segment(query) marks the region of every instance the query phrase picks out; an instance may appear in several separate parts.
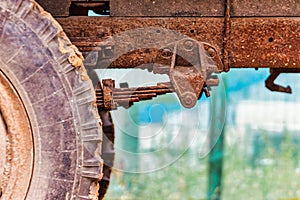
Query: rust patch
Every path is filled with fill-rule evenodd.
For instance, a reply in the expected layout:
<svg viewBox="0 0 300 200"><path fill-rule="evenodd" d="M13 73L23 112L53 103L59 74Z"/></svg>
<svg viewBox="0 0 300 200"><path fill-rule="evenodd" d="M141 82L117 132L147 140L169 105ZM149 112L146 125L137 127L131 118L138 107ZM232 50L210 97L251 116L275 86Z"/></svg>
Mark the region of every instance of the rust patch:
<svg viewBox="0 0 300 200"><path fill-rule="evenodd" d="M231 18L230 27L230 36L227 42L227 50L229 61L229 66L234 68L245 67L261 68L262 67L272 67L295 68L300 67L300 61L298 56L300 53L300 20L297 18ZM169 18L105 18L83 17L74 17L67 19L58 19L64 28L69 37L75 43L79 41L84 41L90 46L101 43L109 37L122 32L136 28L155 27L161 27L176 31L201 42L206 42L216 47L217 52L219 52L220 57L223 57L224 39L224 18L181 18L177 19ZM128 44L137 45L139 41L134 41L134 37L128 37ZM134 62L139 63L145 62L142 51L139 62L139 57L135 58ZM119 62L132 64L126 56ZM80 50L85 48L86 44L83 46L78 46ZM103 37L96 37L100 31Z"/></svg>
<svg viewBox="0 0 300 200"><path fill-rule="evenodd" d="M247 67L258 68L266 67L267 68L300 68L300 61L299 57L300 53L300 46L298 45L300 42L300 20L297 18L235 18L232 19L230 43L229 55L230 57L230 66L233 68Z"/></svg>
<svg viewBox="0 0 300 200"><path fill-rule="evenodd" d="M108 58L114 57L115 55L107 56L106 47L116 46L114 53L118 54L118 49L124 50L125 49L140 49L139 46L146 43L150 46L156 45L152 43L151 37L161 37L154 40L161 42L156 46L164 46L177 40L181 39L184 35L195 40L208 43L215 47L221 58L221 56L223 45L223 36L224 22L223 18L141 18L133 18L81 17L71 17L66 19L63 18L57 19L72 42L82 51L88 52L91 51L95 51L99 52L98 61L103 63ZM119 67L128 67L146 62L144 60L153 60L156 53L152 50L153 54L149 55L149 49L142 49L141 51L128 54L130 58L126 57L126 55L122 55L118 59L112 66ZM159 32L161 29L174 30L174 36L170 37L165 37L164 33L155 35L153 32L149 33L141 31L138 33L131 30L151 27L158 27ZM118 41L118 34L123 34L126 39L126 41ZM108 42L112 36L117 36L115 42ZM127 36L125 36L123 32L127 32ZM143 40L135 39L137 38L144 38ZM97 64L100 67L106 66ZM181 37L177 36L182 33ZM110 50L114 50L112 47Z"/></svg>
<svg viewBox="0 0 300 200"><path fill-rule="evenodd" d="M232 0L232 15L235 16L249 16L256 17L263 16L267 17L282 16L288 17L289 16L299 16L300 10L300 5L298 0L282 0L278 1L270 0L257 1L241 0Z"/></svg>
<svg viewBox="0 0 300 200"><path fill-rule="evenodd" d="M300 58L299 60L300 49L299 45L300 41L300 22L298 18L230 18L230 36L227 41L226 48L229 60L229 66L235 68L249 67L258 68L267 67L298 68L300 65ZM224 39L224 18L136 18L110 18L80 17L72 17L67 19L58 19L59 23L63 26L67 34L74 43L78 43L78 41L85 41L90 46L98 46L109 37L130 30L137 28L154 27L160 27L176 31L201 42L206 42L214 46L221 57L223 57ZM129 37L128 44L137 44L133 37ZM129 63L126 57L120 61L119 67L122 67L121 63ZM86 44L80 47L81 42L78 47L82 49L86 48ZM137 57L136 63L142 63L143 60L139 62ZM144 59L144 55L139 58Z"/></svg>
<svg viewBox="0 0 300 200"><path fill-rule="evenodd" d="M52 15L57 16L65 16L65 17L69 15L69 8L71 4L71 0L57 0L53 1L45 0L37 0L38 3L49 12L51 12Z"/></svg>
<svg viewBox="0 0 300 200"><path fill-rule="evenodd" d="M149 0L126 0L128 1L120 0L113 0L109 3L111 3L111 15L114 16L149 16L153 17L162 16L206 16L224 16L224 4L223 0L214 0L213 3L209 0L200 0L202 1L194 0Z"/></svg>
<svg viewBox="0 0 300 200"><path fill-rule="evenodd" d="M92 183L90 187L90 191L88 196L90 199L91 200L98 200L98 197L99 185L98 181L96 181Z"/></svg>

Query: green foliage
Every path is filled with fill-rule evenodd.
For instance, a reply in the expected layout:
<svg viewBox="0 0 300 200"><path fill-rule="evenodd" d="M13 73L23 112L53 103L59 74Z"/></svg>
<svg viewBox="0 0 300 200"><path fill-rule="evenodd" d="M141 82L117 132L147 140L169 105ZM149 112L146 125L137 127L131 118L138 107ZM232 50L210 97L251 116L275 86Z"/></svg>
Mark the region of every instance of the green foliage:
<svg viewBox="0 0 300 200"><path fill-rule="evenodd" d="M207 159L202 159L196 160L197 164L195 167L191 165L191 159L195 159L198 156L185 153L179 160L167 167L154 172L142 174L131 174L125 173L121 175L122 177L117 182L115 174L113 177L113 182L106 199L111 199L146 200L150 199L153 200L169 199L176 200L200 200L205 198L207 189L207 171L206 169ZM120 189L115 186L120 184L124 186ZM127 187L129 182L131 182L131 188ZM124 184L123 180L127 180L127 184Z"/></svg>
<svg viewBox="0 0 300 200"><path fill-rule="evenodd" d="M283 134L279 144L278 143L274 145L271 134L262 131L261 134L264 145L263 152L261 153L256 161L256 167L251 167L246 160L248 156L245 152L244 155L238 154L235 147L227 147L227 151L225 160L224 171L223 193L222 195L223 199L234 200L246 199L265 200L271 199L272 200L282 200L299 199L300 195L300 173L297 162L299 156L295 152L299 151L299 147L293 138L291 133L286 130Z"/></svg>
<svg viewBox="0 0 300 200"><path fill-rule="evenodd" d="M225 144L224 161L222 183L222 200L284 200L299 199L300 195L300 169L298 165L299 154L297 154L299 147L298 143L294 135L286 130L281 135L280 143L273 143L272 134L260 130L260 139L264 144L254 167L249 163L250 155L246 150L239 150L240 146L237 144L231 145ZM113 176L111 186L107 195L106 199L120 200L197 200L206 199L208 183L208 158L199 159L197 155L187 152L179 160L167 167L151 173L141 174L131 174L115 172Z"/></svg>

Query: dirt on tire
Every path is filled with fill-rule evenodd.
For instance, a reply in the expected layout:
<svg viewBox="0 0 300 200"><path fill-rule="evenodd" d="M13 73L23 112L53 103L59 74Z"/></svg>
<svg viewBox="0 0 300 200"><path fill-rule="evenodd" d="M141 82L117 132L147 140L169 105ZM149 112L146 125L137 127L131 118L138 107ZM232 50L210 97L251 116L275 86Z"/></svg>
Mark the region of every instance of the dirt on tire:
<svg viewBox="0 0 300 200"><path fill-rule="evenodd" d="M26 0L0 0L0 69L11 82L23 103L29 118L33 136L34 161L31 179L25 199L31 200L42 199L57 199L61 200L70 199L97 199L99 186L98 182L102 177L103 162L101 158L101 148L102 138L101 121L97 113L94 89L87 75L83 65L81 53L71 43L58 23L34 1ZM11 199L5 196L5 188L2 192L2 199Z"/></svg>

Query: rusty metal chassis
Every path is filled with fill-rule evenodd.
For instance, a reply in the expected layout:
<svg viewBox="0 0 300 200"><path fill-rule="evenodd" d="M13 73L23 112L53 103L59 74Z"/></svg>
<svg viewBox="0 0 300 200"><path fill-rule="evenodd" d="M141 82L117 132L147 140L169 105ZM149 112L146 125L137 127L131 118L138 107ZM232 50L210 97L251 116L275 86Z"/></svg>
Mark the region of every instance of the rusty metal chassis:
<svg viewBox="0 0 300 200"><path fill-rule="evenodd" d="M223 52L228 52L230 68L300 68L300 17L246 17L248 18L239 17L231 18L230 23L230 32L227 40L229 45L224 46L225 35L224 34L224 18L218 17L205 17L163 18L143 18L129 17L125 18L119 17L70 17L66 18L57 18L57 19L71 40L83 51L102 50L96 47L105 46L104 42L111 36L130 30L138 28L155 27L159 27L177 31L198 41L206 42L216 47L221 57L223 57ZM120 64L120 67L131 67Z"/></svg>
<svg viewBox="0 0 300 200"><path fill-rule="evenodd" d="M227 71L231 68L270 68L271 75L266 82L266 86L273 91L278 91L290 93L290 88L285 88L274 84L273 82L280 73L300 73L300 17L191 17L87 17L69 17L67 18L57 18L57 19L71 40L79 49L86 53L93 52L93 59L87 59L86 64L92 69L100 68L104 66L112 68L133 68L152 61L159 62L159 60L155 60L158 56L152 51L146 51L142 49L138 52L121 56L109 66L103 65L104 62L114 57L114 45L106 41L113 36L133 29L152 27L162 28L175 31L187 36L197 41L209 44L215 49L223 64L223 68L218 67L218 72ZM134 37L127 41L133 45L137 44ZM140 34L146 34L141 31Z"/></svg>

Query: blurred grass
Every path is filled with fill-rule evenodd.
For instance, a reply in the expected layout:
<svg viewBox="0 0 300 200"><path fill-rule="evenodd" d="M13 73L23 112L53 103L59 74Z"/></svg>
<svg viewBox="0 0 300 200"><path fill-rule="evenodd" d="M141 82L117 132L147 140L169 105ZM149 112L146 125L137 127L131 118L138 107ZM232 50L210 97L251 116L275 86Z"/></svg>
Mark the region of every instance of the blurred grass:
<svg viewBox="0 0 300 200"><path fill-rule="evenodd" d="M229 145L225 145L224 161L222 183L222 200L293 200L300 199L300 169L298 165L299 154L294 153L299 151L299 146L294 142L290 133L285 131L279 147L272 145L270 134L262 132L264 145L263 150L255 160L257 164L253 167L250 163L251 155L243 151L239 151L239 147L237 144ZM168 167L151 173L141 174L130 174L118 172L113 173L112 181L106 199L119 200L199 200L206 199L207 193L208 164L207 157L200 159L198 156L187 151L180 159Z"/></svg>
<svg viewBox="0 0 300 200"><path fill-rule="evenodd" d="M194 167L190 164L192 156L187 151L179 160L167 167L154 172L142 174L133 174L114 172L108 194L106 195L106 199L112 199L117 200L121 199L136 200L144 200L151 199L155 200L168 199L177 200L184 199L188 200L193 199L205 199L206 195L207 182L206 178L207 174L206 168L207 158L198 160L198 166ZM195 159L196 155L192 158Z"/></svg>

